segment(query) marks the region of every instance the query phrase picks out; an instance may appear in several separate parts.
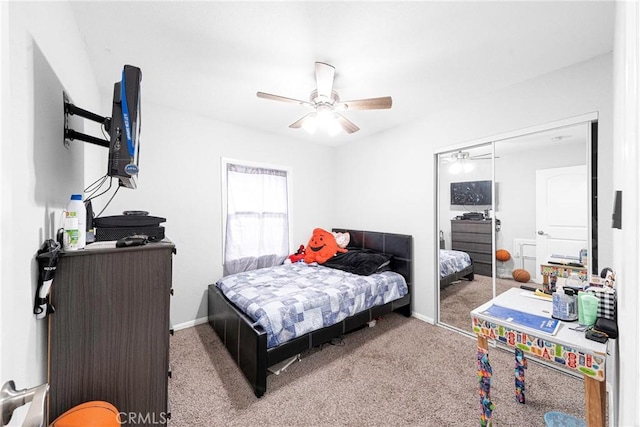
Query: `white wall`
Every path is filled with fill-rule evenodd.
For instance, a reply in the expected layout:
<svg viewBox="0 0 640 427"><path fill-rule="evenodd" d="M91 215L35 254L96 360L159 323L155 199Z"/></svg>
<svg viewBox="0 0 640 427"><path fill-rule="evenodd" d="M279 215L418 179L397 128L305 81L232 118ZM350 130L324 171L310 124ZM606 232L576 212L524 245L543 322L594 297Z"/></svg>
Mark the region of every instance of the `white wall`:
<svg viewBox="0 0 640 427"><path fill-rule="evenodd" d="M340 207L334 214L336 224L375 230L412 234L414 238L415 276L415 289L413 307L416 316L432 322L436 315L436 252L438 237L435 227L435 178L433 150L440 148L597 111L599 115L599 212L601 218L610 218L612 206L612 177L607 173L612 167L611 143L612 139L612 55L609 54L508 88L445 111L434 114L402 127L379 134L366 141L357 141L338 148L336 158L335 204ZM611 229L599 227L599 240L601 259L605 264L604 255L611 253ZM415 94L428 99L428 94Z"/></svg>
<svg viewBox="0 0 640 427"><path fill-rule="evenodd" d="M301 243L306 245L314 227L332 228L331 214L336 208L332 192L334 170L332 148L256 132L201 116L186 113L162 106L144 104L142 110L144 115L141 139L139 186L136 190L121 189L103 215L119 215L125 210L147 210L152 215L166 218L166 236L176 244L177 254L174 258L173 286L175 294L171 302L171 316L173 324L179 327L207 316L206 287L222 276L222 253L221 182L220 157L263 163L292 168L291 188L293 195L293 253ZM87 176L87 182L103 173L101 167L95 177ZM144 91L158 90L144 84ZM143 74L154 73L153 69L144 69Z"/></svg>
<svg viewBox="0 0 640 427"><path fill-rule="evenodd" d="M1 239L2 255L0 259L1 318L0 381L14 380L18 388L31 387L46 382L46 321L36 321L32 312L37 278L36 252L44 240L52 237L60 223L61 213L72 192L82 191L84 184L84 156L91 156L94 150L79 143L66 150L63 145L63 118L62 89L66 90L76 102L91 110L99 106L99 95L76 23L67 4L55 3L2 3L2 141L0 145L2 210ZM18 422L27 410L26 406L14 414L14 422Z"/></svg>

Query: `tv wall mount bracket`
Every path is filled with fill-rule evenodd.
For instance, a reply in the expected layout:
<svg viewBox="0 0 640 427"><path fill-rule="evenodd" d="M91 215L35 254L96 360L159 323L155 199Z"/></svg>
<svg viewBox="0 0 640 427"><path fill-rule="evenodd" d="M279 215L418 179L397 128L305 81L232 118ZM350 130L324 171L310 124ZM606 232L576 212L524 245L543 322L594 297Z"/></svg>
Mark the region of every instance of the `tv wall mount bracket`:
<svg viewBox="0 0 640 427"><path fill-rule="evenodd" d="M76 106L73 104L67 94L63 90L64 122L64 134L63 143L65 147L69 148L70 141L77 140L87 142L108 148L111 143L107 140L99 138L79 132L70 128L69 125L69 116L76 115L95 122L102 124L107 132L109 132L111 123L111 118L101 116Z"/></svg>

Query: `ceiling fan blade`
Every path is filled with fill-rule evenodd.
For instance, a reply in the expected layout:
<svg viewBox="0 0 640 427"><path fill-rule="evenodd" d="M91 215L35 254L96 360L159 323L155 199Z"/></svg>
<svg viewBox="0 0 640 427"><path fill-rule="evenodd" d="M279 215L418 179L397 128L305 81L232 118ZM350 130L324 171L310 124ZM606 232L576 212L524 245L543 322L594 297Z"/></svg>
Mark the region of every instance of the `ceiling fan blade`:
<svg viewBox="0 0 640 427"><path fill-rule="evenodd" d="M390 109L392 105L392 98L388 96L386 97L371 98L365 99L357 100L341 102L335 108L344 108L348 110L361 110L384 109Z"/></svg>
<svg viewBox="0 0 640 427"><path fill-rule="evenodd" d="M306 120L315 115L317 113L313 112L306 115L300 119L288 126L291 128L301 128Z"/></svg>
<svg viewBox="0 0 640 427"><path fill-rule="evenodd" d="M338 122L345 132L349 134L359 131L359 127L352 122L347 119L343 116L339 114L336 114L336 115Z"/></svg>
<svg viewBox="0 0 640 427"><path fill-rule="evenodd" d="M257 96L260 98L277 101L290 103L294 103L302 105L312 106L311 102L290 98L289 98L277 95L270 94L262 92L257 92Z"/></svg>
<svg viewBox="0 0 640 427"><path fill-rule="evenodd" d="M315 68L317 91L318 96L323 96L331 100L331 94L332 94L335 71L334 67L328 64L320 62L315 62Z"/></svg>

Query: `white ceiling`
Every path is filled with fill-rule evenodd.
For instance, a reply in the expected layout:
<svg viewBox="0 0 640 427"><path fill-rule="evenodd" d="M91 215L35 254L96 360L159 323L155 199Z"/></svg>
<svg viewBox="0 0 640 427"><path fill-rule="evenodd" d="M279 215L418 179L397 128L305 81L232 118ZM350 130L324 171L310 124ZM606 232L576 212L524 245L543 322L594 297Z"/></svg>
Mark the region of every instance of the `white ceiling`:
<svg viewBox="0 0 640 427"><path fill-rule="evenodd" d="M322 1L288 2L151 2L147 1L77 2L71 3L102 94L109 99L124 64L137 65L143 72L143 102L165 105L254 129L329 145L339 145L398 126L433 112L543 74L611 52L613 44L614 6L613 1L465 2L328 2ZM256 98L257 90L306 101L315 85L314 61L326 62L336 67L335 88L343 100L388 96L393 98L392 110L348 111L343 114L362 129L357 133L332 137L320 134L309 136L301 129L289 129L289 125L310 111L307 107Z"/></svg>

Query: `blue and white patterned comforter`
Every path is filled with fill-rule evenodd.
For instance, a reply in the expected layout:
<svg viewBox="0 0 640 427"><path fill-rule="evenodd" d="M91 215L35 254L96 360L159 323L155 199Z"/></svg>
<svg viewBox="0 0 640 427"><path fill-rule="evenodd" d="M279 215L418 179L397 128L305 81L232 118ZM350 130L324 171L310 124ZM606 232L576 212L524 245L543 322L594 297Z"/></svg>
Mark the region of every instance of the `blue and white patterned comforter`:
<svg viewBox="0 0 640 427"><path fill-rule="evenodd" d="M440 249L440 278L443 278L449 275L462 270L470 265L471 265L471 258L466 252L451 250Z"/></svg>
<svg viewBox="0 0 640 427"><path fill-rule="evenodd" d="M408 293L408 288L405 280L400 274L389 271L368 276L357 275L331 268L303 263L293 263L234 274L221 279L216 284L225 296L267 332L267 347L271 348L311 331L335 324L354 314L374 306L381 305L400 298Z"/></svg>

